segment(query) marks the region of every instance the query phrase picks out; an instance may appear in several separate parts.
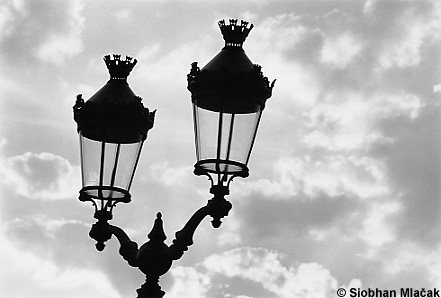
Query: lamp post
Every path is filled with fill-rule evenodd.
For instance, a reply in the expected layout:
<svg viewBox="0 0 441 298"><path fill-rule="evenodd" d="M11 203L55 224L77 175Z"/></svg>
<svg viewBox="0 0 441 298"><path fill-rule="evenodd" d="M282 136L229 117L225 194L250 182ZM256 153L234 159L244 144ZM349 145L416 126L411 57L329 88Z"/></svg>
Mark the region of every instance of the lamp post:
<svg viewBox="0 0 441 298"><path fill-rule="evenodd" d="M224 197L229 194L229 186L234 177L246 178L249 174L247 165L256 135L259 123L266 101L271 95L274 82L270 84L267 78L263 76L260 66L253 64L242 49L242 45L253 26L233 19L227 24L223 20L218 23L225 41L225 47L201 70L194 61L188 76L188 89L192 95L195 138L197 160L193 174L207 176L211 182L210 192L214 195L207 204L196 211L182 229L175 234L175 238L170 246L163 243L166 238L163 228L162 214L158 213L152 229L148 236L149 240L139 248L122 229L107 222L112 219L113 207L119 202L127 203L131 201L130 189L143 144L147 137L147 133L153 126L155 113L144 107L141 98L135 95L127 83L127 78L137 61L129 57L122 61L120 55L105 56L104 60L110 74L110 81L86 102L79 94L74 108L74 118L77 123L80 140L82 177L83 187L80 191L79 201L90 201L94 205L96 222L89 233L90 237L97 241L96 247L100 252L105 248L104 243L114 235L120 242L120 254L131 266L139 268L146 276L146 282L137 290L138 298L164 297L164 293L158 283L160 277L170 269L173 261L178 260L193 242L193 234L205 216L212 216L212 227L219 228L223 217L227 216L232 206Z"/></svg>

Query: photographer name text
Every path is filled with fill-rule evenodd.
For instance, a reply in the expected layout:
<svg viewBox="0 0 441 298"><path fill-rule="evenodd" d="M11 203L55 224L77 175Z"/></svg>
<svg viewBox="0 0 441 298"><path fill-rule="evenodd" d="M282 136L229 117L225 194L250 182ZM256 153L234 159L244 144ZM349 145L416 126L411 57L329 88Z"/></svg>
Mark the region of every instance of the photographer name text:
<svg viewBox="0 0 441 298"><path fill-rule="evenodd" d="M440 289L434 288L427 289L425 288L401 288L398 290L386 290L375 288L369 288L365 289L357 288L351 288L347 290L340 287L337 291L338 297L440 297Z"/></svg>

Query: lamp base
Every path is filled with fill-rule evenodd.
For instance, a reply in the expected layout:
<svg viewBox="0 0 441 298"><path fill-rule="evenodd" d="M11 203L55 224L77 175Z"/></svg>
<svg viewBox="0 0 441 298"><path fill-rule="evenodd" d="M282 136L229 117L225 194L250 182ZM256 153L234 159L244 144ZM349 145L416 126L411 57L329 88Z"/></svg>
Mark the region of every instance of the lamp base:
<svg viewBox="0 0 441 298"><path fill-rule="evenodd" d="M162 298L165 294L165 292L161 290L161 288L159 285L159 278L155 278L157 279L147 277L146 282L138 289L137 290L138 295L137 298Z"/></svg>

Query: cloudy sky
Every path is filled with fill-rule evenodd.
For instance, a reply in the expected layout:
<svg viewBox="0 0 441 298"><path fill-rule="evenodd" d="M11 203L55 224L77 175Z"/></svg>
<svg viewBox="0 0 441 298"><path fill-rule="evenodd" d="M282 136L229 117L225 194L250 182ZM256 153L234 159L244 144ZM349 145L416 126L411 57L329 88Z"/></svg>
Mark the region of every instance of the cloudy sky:
<svg viewBox="0 0 441 298"><path fill-rule="evenodd" d="M47 298L58 297L111 298L136 297L135 291L144 281L143 273L127 265L118 254L119 243L113 238L102 253L97 252L88 234L93 218L93 206L77 201L80 179L78 136L72 114L72 107L79 92L87 99L106 83L108 75L102 56L116 52L139 59L128 80L132 89L150 109L158 109L155 126L145 144L131 192L133 201L116 207L112 223L121 227L139 244L144 243L158 211L162 211L168 243L193 213L210 199L208 180L191 174L195 160L190 94L186 89L186 76L194 60L202 67L223 47L223 41L216 23L221 19L236 18L248 20L255 25L243 47L252 62L262 65L264 74L277 82L272 97L267 104L249 165L250 177L233 181L229 198L234 207L220 229L214 230L208 220L202 223L195 235L195 244L160 281L169 298L277 298L307 298L336 297L337 288L376 288L391 290L407 287L422 288L441 287L441 166L440 162L441 38L441 5L439 1L360 0L224 1L53 1L0 0L0 296L11 298Z"/></svg>

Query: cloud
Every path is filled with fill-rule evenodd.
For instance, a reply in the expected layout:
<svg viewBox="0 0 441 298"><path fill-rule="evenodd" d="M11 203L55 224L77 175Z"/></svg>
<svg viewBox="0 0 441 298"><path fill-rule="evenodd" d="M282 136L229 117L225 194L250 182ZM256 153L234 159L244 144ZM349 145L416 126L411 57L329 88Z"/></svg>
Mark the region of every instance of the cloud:
<svg viewBox="0 0 441 298"><path fill-rule="evenodd" d="M391 4L396 7L395 14L388 17L394 21L392 28L397 30L399 34L391 34L389 39L384 44L384 51L381 55L379 61L382 67L387 68L395 66L401 68L405 67L418 66L422 61L422 53L424 45L433 43L434 40L438 40L441 36L441 19L440 14L441 10L441 6L437 3L433 1L422 1L417 5L412 5L411 2L403 1ZM385 3L381 1L377 1L370 12L374 14L380 10L391 5L390 3Z"/></svg>
<svg viewBox="0 0 441 298"><path fill-rule="evenodd" d="M39 153L39 154L27 152L26 154L5 158L1 161L2 167L0 174L1 174L3 185L15 190L16 193L27 198L33 199L52 200L71 198L76 195L80 188L80 171L78 166L73 166L65 159L51 153Z"/></svg>
<svg viewBox="0 0 441 298"><path fill-rule="evenodd" d="M396 232L390 218L400 212L400 204L396 201L389 201L387 202L376 202L370 205L370 209L362 220L362 229L359 234L361 238L366 244L368 248L365 256L369 258L374 258L378 256L378 250L382 248L386 245L396 241Z"/></svg>
<svg viewBox="0 0 441 298"><path fill-rule="evenodd" d="M21 249L15 246L9 239L5 237L3 229L0 232L0 239L2 244L0 248L0 261L2 265L0 269L0 278L1 292L2 296L13 298L31 297L36 298L74 297L95 298L99 297L106 298L121 298L121 297L103 273L97 270L80 268L75 266L60 268L54 261L49 258L44 258L32 253L26 249Z"/></svg>
<svg viewBox="0 0 441 298"><path fill-rule="evenodd" d="M5 37L11 33L10 23L13 21L13 15L9 7L5 6L0 6L0 43L4 35Z"/></svg>
<svg viewBox="0 0 441 298"><path fill-rule="evenodd" d="M322 157L310 156L279 159L273 169L275 180L263 179L252 181L241 181L236 184L234 190L235 194L245 196L258 192L270 198L277 199L294 199L295 196L304 198L305 195L310 198L315 198L325 195L330 198L345 195L351 196L354 195L358 198L371 198L386 194L390 191L386 175L386 171L384 163L379 160L365 156L356 155L344 155L336 154L334 155L326 155Z"/></svg>
<svg viewBox="0 0 441 298"><path fill-rule="evenodd" d="M37 56L44 61L56 64L60 64L64 62L66 58L69 58L78 54L82 52L83 48L81 40L78 33L75 32L67 35L51 35L37 51Z"/></svg>
<svg viewBox="0 0 441 298"><path fill-rule="evenodd" d="M174 279L174 283L172 289L167 292L167 296L171 298L203 298L207 297L207 292L210 286L210 277L202 273L198 272L195 268L189 267L183 267L179 266L172 269L171 273Z"/></svg>
<svg viewBox="0 0 441 298"><path fill-rule="evenodd" d="M72 0L68 1L38 1L40 2L8 1L0 6L0 14L3 18L0 22L0 29L3 29L0 38L4 57L12 57L29 61L29 57L35 56L44 62L48 62L54 64L59 65L69 58L79 54L83 51L82 33L85 28L85 19L82 15L82 11L84 6L82 0Z"/></svg>
<svg viewBox="0 0 441 298"><path fill-rule="evenodd" d="M236 217L232 217L230 216L222 221L222 228L219 235L217 237L217 244L222 247L230 247L238 245L240 245L242 241L242 239L240 231L241 224L240 220Z"/></svg>
<svg viewBox="0 0 441 298"><path fill-rule="evenodd" d="M386 136L384 136L379 125L383 119L389 119L392 117L407 117L411 120L416 118L423 104L421 99L416 95L403 91L393 94L378 93L367 97L363 94L359 93L339 94L328 94L323 100L308 111L304 113L306 130L303 140L308 147L322 147L328 150L337 151L342 151L365 150L377 143L392 141Z"/></svg>
<svg viewBox="0 0 441 298"><path fill-rule="evenodd" d="M162 163L153 163L150 167L150 171L153 177L152 178L163 184L168 186L172 186L185 185L190 173L192 173L192 167L190 166L176 167L172 167L167 161Z"/></svg>
<svg viewBox="0 0 441 298"><path fill-rule="evenodd" d="M324 42L323 46L321 50L321 61L324 63L337 68L344 68L348 66L353 60L356 55L360 53L362 46L354 37L348 34L344 34L333 38L326 38Z"/></svg>
<svg viewBox="0 0 441 298"><path fill-rule="evenodd" d="M398 197L401 203L401 216L395 219L399 227L397 231L400 238L412 240L425 245L436 247L441 236L439 226L439 215L441 208L439 201L441 194L440 182L441 176L441 160L440 156L441 148L441 137L439 133L440 121L440 107L436 104L429 104L420 110L420 116L410 122L399 118L389 120L385 125L385 131L389 134L395 133L395 141L385 147L380 146L376 153L380 159L387 157L388 178L391 189Z"/></svg>
<svg viewBox="0 0 441 298"><path fill-rule="evenodd" d="M83 7L82 1L70 1L66 10L67 13L65 22L68 24L66 31L58 32L54 29L46 38L46 39L37 51L36 55L44 61L60 65L65 59L77 55L83 51L83 43L81 38L81 34L84 28L85 19L81 14ZM47 16L51 18L51 15Z"/></svg>
<svg viewBox="0 0 441 298"><path fill-rule="evenodd" d="M279 105L286 109L287 103L291 109L298 105L301 107L313 105L316 101L321 89L320 83L314 73L305 62L312 56L316 54L315 43L321 43L323 37L322 33L314 28L309 28L302 24L301 19L294 14L285 14L274 17L269 17L259 24L251 32L244 45L244 49L249 56L252 62L263 66L263 72L271 80L278 79L273 96L279 98L279 101L273 102L272 109L276 108L274 105Z"/></svg>
<svg viewBox="0 0 441 298"><path fill-rule="evenodd" d="M242 247L219 254L208 256L197 268L179 267L172 269L172 273L174 280L174 285L168 295L174 297L250 297L244 293L253 293L252 288L262 287L267 294L263 296L261 290L255 297L268 297L289 298L293 297L304 298L310 298L331 297L335 292L338 283L324 267L315 263L306 263L298 265L297 268L286 266L282 263L283 256L276 252L261 248ZM194 296L190 295L182 290L184 282ZM198 287L199 291L193 291L194 286Z"/></svg>

